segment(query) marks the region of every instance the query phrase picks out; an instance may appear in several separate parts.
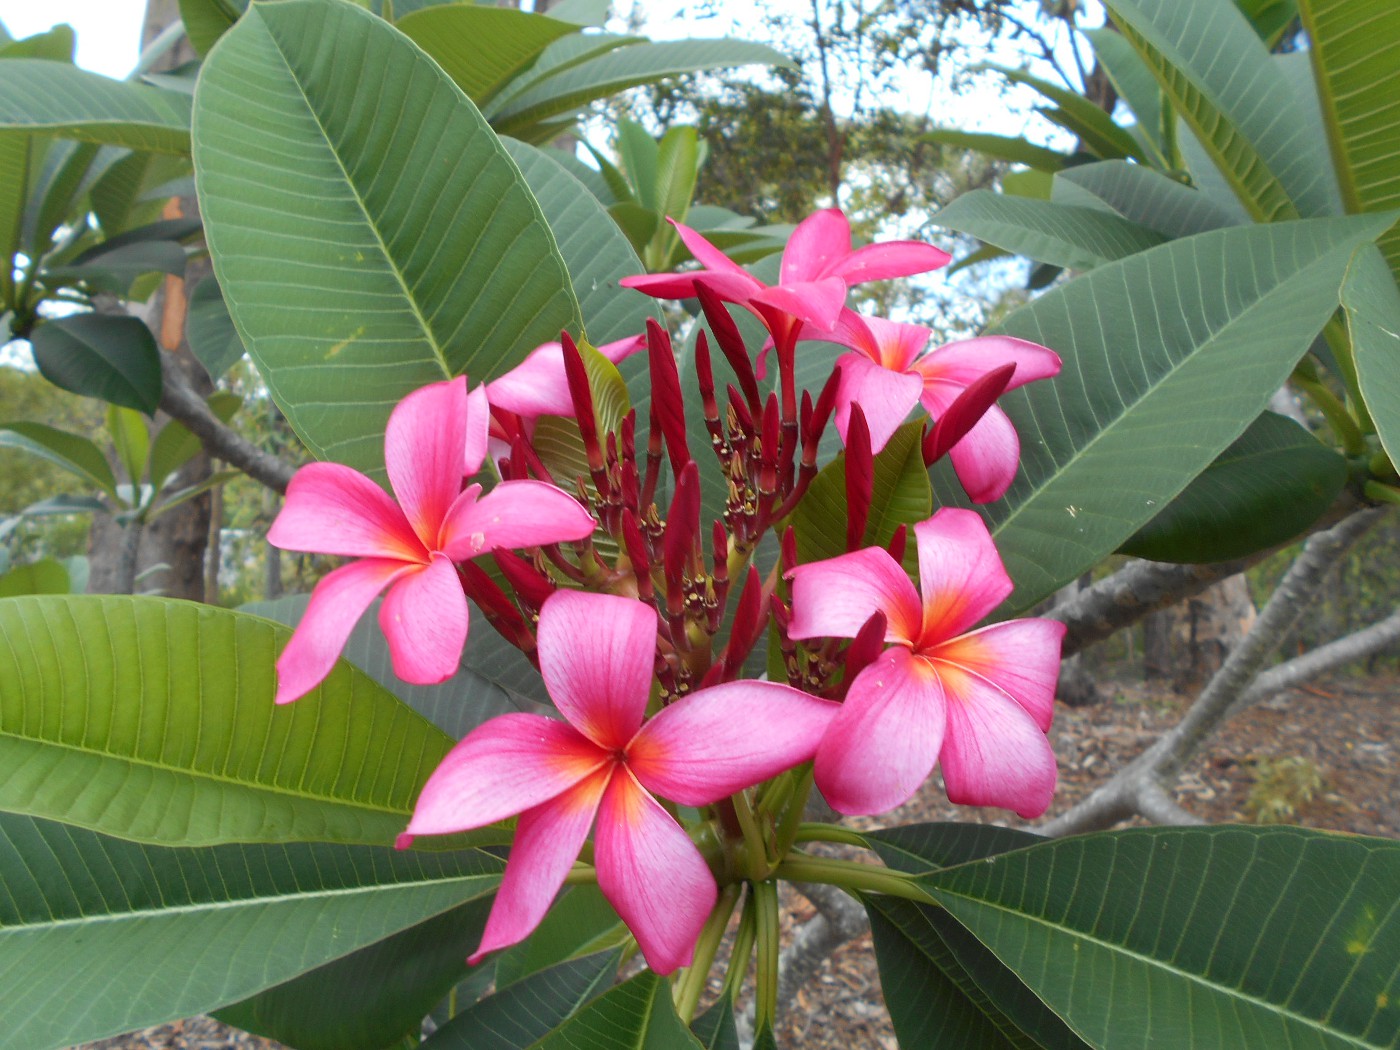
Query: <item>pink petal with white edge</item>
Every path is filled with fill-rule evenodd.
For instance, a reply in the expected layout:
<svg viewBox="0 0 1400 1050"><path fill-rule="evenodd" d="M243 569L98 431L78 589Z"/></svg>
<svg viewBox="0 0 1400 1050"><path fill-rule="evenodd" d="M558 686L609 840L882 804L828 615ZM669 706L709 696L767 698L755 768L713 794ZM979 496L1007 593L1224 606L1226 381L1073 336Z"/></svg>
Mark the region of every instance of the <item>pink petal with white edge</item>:
<svg viewBox="0 0 1400 1050"><path fill-rule="evenodd" d="M785 284L815 280L831 276L837 266L851 254L851 233L849 223L843 212L836 208L828 208L816 212L801 221L794 230L783 252L780 281Z"/></svg>
<svg viewBox="0 0 1400 1050"><path fill-rule="evenodd" d="M537 632L539 664L548 692L561 712L573 725L604 749L624 749L642 724L652 680L658 620L655 610L637 599L566 590L558 590L541 607Z"/></svg>
<svg viewBox="0 0 1400 1050"><path fill-rule="evenodd" d="M884 812L906 802L930 775L944 742L945 700L938 674L929 664L900 646L887 650L861 672L851 684L845 702L831 722L815 756L815 783L833 808L848 815L866 815Z"/></svg>
<svg viewBox="0 0 1400 1050"><path fill-rule="evenodd" d="M411 561L426 561L427 552L398 505L373 481L348 466L334 463L313 463L299 469L290 482L284 505L268 532L268 542L282 549L359 557L390 558Z"/></svg>
<svg viewBox="0 0 1400 1050"><path fill-rule="evenodd" d="M916 362L914 367L929 379L942 379L965 387L987 373L1007 364L1016 365L1008 389L1013 389L1031 381L1053 377L1059 373L1062 363L1058 355L1050 349L1028 341L1005 336L985 336L946 344L935 349Z"/></svg>
<svg viewBox="0 0 1400 1050"><path fill-rule="evenodd" d="M530 810L577 786L611 762L611 757L566 723L538 715L516 713L499 716L481 724L456 745L435 769L421 791L405 835L446 834L475 829Z"/></svg>
<svg viewBox="0 0 1400 1050"><path fill-rule="evenodd" d="M487 454L491 422L489 401L486 387L480 384L468 394L467 401L466 437L463 476L472 476L478 472Z"/></svg>
<svg viewBox="0 0 1400 1050"><path fill-rule="evenodd" d="M911 241L895 241L866 245L851 253L829 272L844 279L850 285L923 273L940 268L951 260L949 253L929 244Z"/></svg>
<svg viewBox="0 0 1400 1050"><path fill-rule="evenodd" d="M599 809L594 853L600 889L634 935L650 968L662 976L691 963L696 941L719 895L713 875L687 834L624 768L613 777Z"/></svg>
<svg viewBox="0 0 1400 1050"><path fill-rule="evenodd" d="M789 627L789 637L796 639L823 637L854 637L877 609L886 615L887 625L885 640L910 644L918 638L922 620L922 607L917 593L901 566L882 548L871 547L821 561L795 566L786 576L792 580L792 621Z"/></svg>
<svg viewBox="0 0 1400 1050"><path fill-rule="evenodd" d="M1066 630L1065 624L1045 619L1023 619L996 624L951 640L929 651L927 655L939 665L946 662L983 679L1009 696L1028 712L1042 732L1048 731L1051 723L1060 662L1062 640Z"/></svg>
<svg viewBox="0 0 1400 1050"><path fill-rule="evenodd" d="M876 363L859 353L841 355L836 362L842 369L836 397L835 418L843 443L847 440L852 404L858 403L864 412L869 430L872 453L878 454L917 404L923 387L922 379L916 375L893 371Z"/></svg>
<svg viewBox="0 0 1400 1050"><path fill-rule="evenodd" d="M478 948L466 961L474 966L488 952L518 943L535 930L547 912L585 842L613 769L605 768L551 800L524 812L518 821L505 872Z"/></svg>
<svg viewBox="0 0 1400 1050"><path fill-rule="evenodd" d="M999 807L1011 810L1026 820L1043 814L1053 797L1057 776L1055 757L1045 735L1027 711L989 683L945 665L940 669L947 698L947 730L941 756L942 774L949 799L956 804Z"/></svg>
<svg viewBox="0 0 1400 1050"><path fill-rule="evenodd" d="M420 566L396 560L364 559L341 567L328 574L314 588L307 609L277 661L278 685L275 701L279 704L290 702L306 694L329 674L360 617L383 588L400 576L423 571Z"/></svg>
<svg viewBox="0 0 1400 1050"><path fill-rule="evenodd" d="M391 485L410 523L429 550L437 547L438 534L448 510L461 491L467 441L467 386L465 376L426 386L407 395L390 415L385 437L385 462Z"/></svg>
<svg viewBox="0 0 1400 1050"><path fill-rule="evenodd" d="M455 565L445 556L436 553L426 568L402 577L390 588L379 614L380 625L387 640L395 674L407 683L428 685L445 681L458 671L468 629L468 607Z"/></svg>
<svg viewBox="0 0 1400 1050"><path fill-rule="evenodd" d="M1014 589L983 520L973 511L955 508L942 508L933 517L914 526L918 553L923 609L923 624L917 648L926 648L964 632L994 609Z"/></svg>
<svg viewBox="0 0 1400 1050"><path fill-rule="evenodd" d="M648 790L683 805L702 806L764 781L811 758L839 706L777 682L739 681L702 689L669 706L648 721L627 748L627 766Z"/></svg>
<svg viewBox="0 0 1400 1050"><path fill-rule="evenodd" d="M516 549L582 539L592 534L596 524L589 512L574 498L556 486L537 480L500 481L492 491L479 499L461 500L451 508L442 530L442 552L459 561L496 548Z"/></svg>
<svg viewBox="0 0 1400 1050"><path fill-rule="evenodd" d="M1019 438L1009 418L1000 407L993 405L948 453L958 480L974 503L989 503L1002 497L1012 484L1019 466Z"/></svg>

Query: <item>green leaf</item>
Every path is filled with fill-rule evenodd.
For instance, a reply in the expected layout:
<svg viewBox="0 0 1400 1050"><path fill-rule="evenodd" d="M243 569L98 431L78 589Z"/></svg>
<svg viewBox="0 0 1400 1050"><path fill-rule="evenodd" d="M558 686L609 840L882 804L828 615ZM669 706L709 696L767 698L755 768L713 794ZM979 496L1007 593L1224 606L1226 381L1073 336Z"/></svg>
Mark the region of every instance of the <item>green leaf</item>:
<svg viewBox="0 0 1400 1050"><path fill-rule="evenodd" d="M48 321L37 327L31 338L35 360L43 376L57 386L78 394L94 397L152 415L157 407L162 387L160 353L150 329L137 318L83 313Z"/></svg>
<svg viewBox="0 0 1400 1050"><path fill-rule="evenodd" d="M1310 43L1309 49L1332 157L1347 211L1382 211L1400 207L1400 83L1400 68L1392 59L1400 44L1400 8L1386 0L1300 0L1299 7ZM1392 272L1400 277L1400 230L1392 229L1380 242Z"/></svg>
<svg viewBox="0 0 1400 1050"><path fill-rule="evenodd" d="M119 460L126 470L128 479L133 485L139 485L145 472L150 445L150 435L145 421L139 412L109 404L106 416L107 428L113 440Z"/></svg>
<svg viewBox="0 0 1400 1050"><path fill-rule="evenodd" d="M578 27L551 17L509 9L458 3L427 7L399 17L395 26L426 51L477 105L483 105L530 66L552 41L578 32Z"/></svg>
<svg viewBox="0 0 1400 1050"><path fill-rule="evenodd" d="M1079 201L1063 195L1071 188L1081 190L1093 200L1099 201L1132 222L1170 238L1179 238L1234 224L1231 216L1217 206L1201 191L1173 180L1144 166L1119 160L1110 160L1070 168L1056 175L1052 199L1074 204Z"/></svg>
<svg viewBox="0 0 1400 1050"><path fill-rule="evenodd" d="M892 827L867 833L865 838L887 866L905 872L921 872L958 865L1043 842L1043 837L1032 833L991 825L959 823L927 823Z"/></svg>
<svg viewBox="0 0 1400 1050"><path fill-rule="evenodd" d="M226 845L196 850L137 844L49 821L0 812L0 881L7 889L0 903L0 1006L7 1044L32 1050L58 1048L206 1011L243 998L489 892L499 883L500 860L476 850L430 853L375 847L293 843L279 846Z"/></svg>
<svg viewBox="0 0 1400 1050"><path fill-rule="evenodd" d="M567 272L548 225L517 169L475 109L434 63L387 23L351 5L318 0L254 6L227 34L205 65L196 99L195 153L201 202L214 267L235 324L278 404L314 454L374 472L382 467L382 435L390 410L405 394L426 383L465 373L479 381L501 373L538 345L582 324Z"/></svg>
<svg viewBox="0 0 1400 1050"><path fill-rule="evenodd" d="M1005 195L983 189L966 193L933 215L933 223L974 236L981 240L1037 261L1078 270L1088 270L1160 244L1164 239L1160 234L1116 215L1095 209Z"/></svg>
<svg viewBox="0 0 1400 1050"><path fill-rule="evenodd" d="M593 954L619 945L630 938L630 934L597 886L571 886L555 902L540 924L525 941L508 949L497 958L496 984L499 989L510 986L531 975L563 961Z"/></svg>
<svg viewBox="0 0 1400 1050"><path fill-rule="evenodd" d="M191 350L213 380L218 380L245 354L244 346L234 325L217 280L209 275L196 286L190 297L186 325L186 337Z"/></svg>
<svg viewBox="0 0 1400 1050"><path fill-rule="evenodd" d="M16 421L0 425L0 448L18 449L40 457L72 473L98 488L113 499L117 499L115 477L101 450L88 439L39 423Z"/></svg>
<svg viewBox="0 0 1400 1050"><path fill-rule="evenodd" d="M35 161L35 137L26 132L0 131L0 309L9 309L15 306L14 257L23 245L23 225L32 165Z"/></svg>
<svg viewBox="0 0 1400 1050"><path fill-rule="evenodd" d="M303 1050L382 1050L407 1035L418 1036L422 1020L467 972L466 954L480 938L494 899L480 897L461 905L217 1012L220 1021Z"/></svg>
<svg viewBox="0 0 1400 1050"><path fill-rule="evenodd" d="M1400 921L1393 887L1400 882L1400 848L1392 841L1289 828L1204 827L1187 829L1134 829L1055 841L926 876L922 883L947 910L1092 1046L1391 1047L1400 1037L1400 1011L1389 1005L1400 964Z"/></svg>
<svg viewBox="0 0 1400 1050"><path fill-rule="evenodd" d="M1020 473L1003 500L981 507L1017 589L1003 611L1026 609L1115 549L1213 461L1262 410L1334 310L1351 254L1381 229L1384 219L1351 217L1218 230L1174 242L1105 266L1042 296L1009 316L995 331L1050 346L1066 359L1060 377L1014 390L1000 400L1019 432L1021 444ZM946 466L935 467L935 490L943 503L968 504Z"/></svg>
<svg viewBox="0 0 1400 1050"><path fill-rule="evenodd" d="M182 424L171 419L160 429L151 445L149 483L155 491L160 491L173 473L203 451L202 442ZM242 405L242 399L232 393L217 391L206 400L213 414L223 422L227 423Z"/></svg>
<svg viewBox="0 0 1400 1050"><path fill-rule="evenodd" d="M618 953L609 951L563 963L536 973L479 1001L444 1025L422 1044L424 1050L522 1050L535 1044L587 1003L610 983L617 969Z"/></svg>
<svg viewBox="0 0 1400 1050"><path fill-rule="evenodd" d="M1246 17L1262 41L1271 49L1275 46L1288 26L1298 15L1298 0L1232 0Z"/></svg>
<svg viewBox="0 0 1400 1050"><path fill-rule="evenodd" d="M183 277L186 266L186 253L179 244L169 241L150 241L124 245L108 250L104 243L85 252L71 264L43 269L43 278L48 285L83 285L92 290L109 293L120 298L128 298L133 285L143 276L153 273L164 273Z"/></svg>
<svg viewBox="0 0 1400 1050"><path fill-rule="evenodd" d="M1290 419L1266 411L1203 472L1121 547L1120 552L1152 560L1185 563L1208 563L1235 559L1282 543L1299 534L1326 512L1347 481L1347 461Z"/></svg>
<svg viewBox="0 0 1400 1050"><path fill-rule="evenodd" d="M1082 95L1019 70L988 64L982 68L992 69L1013 82L1028 85L1057 105L1055 110L1038 110L1043 115L1069 130L1082 140L1085 146L1101 158L1128 157L1144 160L1140 146L1128 131L1114 123L1110 115Z"/></svg>
<svg viewBox="0 0 1400 1050"><path fill-rule="evenodd" d="M1336 213L1328 191L1329 173L1318 143L1307 139L1307 123L1295 93L1248 22L1230 0L1205 0L1185 5L1174 0L1106 0L1109 11L1158 80L1171 103L1195 133L1254 219L1268 222Z"/></svg>
<svg viewBox="0 0 1400 1050"><path fill-rule="evenodd" d="M671 983L648 970L607 992L581 1009L532 1046L536 1050L692 1050L699 1050L700 1043L675 1013L670 993Z"/></svg>
<svg viewBox="0 0 1400 1050"><path fill-rule="evenodd" d="M39 594L68 594L71 589L70 575L64 563L50 557L13 568L0 575L0 598Z"/></svg>
<svg viewBox="0 0 1400 1050"><path fill-rule="evenodd" d="M61 23L46 32L38 33L16 41L9 42L0 47L0 61L18 58L31 58L68 63L73 63L76 41L75 32L70 25Z"/></svg>
<svg viewBox="0 0 1400 1050"><path fill-rule="evenodd" d="M51 131L70 139L163 153L188 153L190 146L190 101L188 96L135 83L118 81L62 63L35 58L21 58L0 62L0 127L31 131Z"/></svg>
<svg viewBox="0 0 1400 1050"><path fill-rule="evenodd" d="M110 238L157 220L171 194L151 200L146 196L162 185L193 172L188 157L140 152L131 152L126 156L112 164L92 186L90 196L93 211L103 232Z"/></svg>
<svg viewBox="0 0 1400 1050"><path fill-rule="evenodd" d="M729 995L723 995L717 1002L692 1022L691 1028L706 1050L740 1050L741 1046L735 1020L733 1003Z"/></svg>
<svg viewBox="0 0 1400 1050"><path fill-rule="evenodd" d="M206 55L221 36L236 23L248 6L248 0L179 0L180 16L191 44L202 55Z"/></svg>
<svg viewBox="0 0 1400 1050"><path fill-rule="evenodd" d="M1022 138L970 132L954 129L937 129L923 134L922 139L935 144L976 151L994 158L1018 164L1023 164L1035 170L1052 173L1062 170L1068 158L1065 154L1033 144Z"/></svg>
<svg viewBox="0 0 1400 1050"><path fill-rule="evenodd" d="M0 602L0 705L0 808L66 822L135 840L180 845L308 839L388 844L402 829L421 785L453 742L355 669L341 663L317 690L288 707L273 705L275 657L290 633L283 627L255 617L196 603L115 596L23 597Z"/></svg>
<svg viewBox="0 0 1400 1050"><path fill-rule="evenodd" d="M887 545L900 524L910 525L928 518L932 511L932 498L922 457L921 440L924 423L914 422L903 425L875 458L871 506L865 536L866 545ZM804 563L845 554L847 513L845 481L845 457L843 453L822 469L813 481L792 515L800 561ZM912 543L905 548L907 553L915 551Z"/></svg>
<svg viewBox="0 0 1400 1050"><path fill-rule="evenodd" d="M525 143L508 139L502 143L519 168L553 231L577 295L587 338L596 346L643 332L648 318L662 320L653 299L621 287L619 280L645 271L629 241L594 195L551 156Z"/></svg>
<svg viewBox="0 0 1400 1050"><path fill-rule="evenodd" d="M1367 248L1356 254L1342 289L1342 304L1345 309L1361 393L1383 446L1393 463L1400 463L1400 291L1376 249Z"/></svg>
<svg viewBox="0 0 1400 1050"><path fill-rule="evenodd" d="M1136 118L1138 128L1157 153L1159 161L1166 161L1171 155L1164 130L1162 93L1151 72L1122 34L1108 27L1083 31L1092 46L1095 56L1106 71L1115 90Z"/></svg>
<svg viewBox="0 0 1400 1050"><path fill-rule="evenodd" d="M573 111L593 101L631 88L696 71L756 64L782 66L791 65L785 56L764 44L732 39L684 40L659 43L642 42L619 48L551 75L505 101L499 111L491 113L491 122L498 132L530 141L543 141L553 135L540 135L541 122Z"/></svg>

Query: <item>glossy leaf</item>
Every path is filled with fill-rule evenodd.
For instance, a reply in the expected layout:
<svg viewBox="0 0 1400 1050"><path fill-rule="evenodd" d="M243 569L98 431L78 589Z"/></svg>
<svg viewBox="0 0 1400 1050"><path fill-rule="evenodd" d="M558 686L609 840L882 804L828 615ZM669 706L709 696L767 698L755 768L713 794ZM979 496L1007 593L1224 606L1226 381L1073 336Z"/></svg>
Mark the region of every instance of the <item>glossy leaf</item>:
<svg viewBox="0 0 1400 1050"><path fill-rule="evenodd" d="M47 321L36 328L31 338L35 360L43 376L57 386L75 393L100 399L152 415L158 404L162 385L160 351L149 328L137 318L83 313Z"/></svg>
<svg viewBox="0 0 1400 1050"><path fill-rule="evenodd" d="M63 562L51 558L47 558L12 568L0 575L0 599L25 595L46 594L68 594L72 588L69 573Z"/></svg>
<svg viewBox="0 0 1400 1050"><path fill-rule="evenodd" d="M0 812L0 881L7 889L0 901L0 1008L8 1044L30 1050L57 1048L207 1011L269 987L493 890L499 880L500 860L474 849L452 853L400 852L389 848L324 844L226 845L200 850L137 844L50 821Z"/></svg>
<svg viewBox="0 0 1400 1050"><path fill-rule="evenodd" d="M1065 154L1033 144L1022 138L971 132L955 129L936 129L924 134L923 138L935 144L976 151L991 157L1017 164L1022 164L1036 170L1053 173L1062 169L1068 159Z"/></svg>
<svg viewBox="0 0 1400 1050"><path fill-rule="evenodd" d="M1389 1005L1400 963L1400 924L1393 889L1400 877L1400 846L1386 840L1290 828L1203 827L1187 829L1133 829L1060 840L926 876L923 885L1091 1047L1209 1045L1228 1046L1389 1047L1400 1037L1400 1012Z"/></svg>
<svg viewBox="0 0 1400 1050"><path fill-rule="evenodd" d="M1383 229L1384 219L1356 217L1223 229L1180 240L1102 267L1016 310L995 330L1057 349L1066 361L1059 377L1005 394L1001 400L1022 440L1020 473L1003 500L981 507L1017 589L1002 611L1023 610L1090 567L1129 537L1214 460L1262 410L1334 310L1351 255ZM967 503L948 469L935 470L935 490L943 503Z"/></svg>
<svg viewBox="0 0 1400 1050"><path fill-rule="evenodd" d="M1077 188L1130 221L1169 238L1184 237L1233 224L1232 218L1197 189L1175 181L1147 167L1118 160L1110 160L1070 168L1057 174L1052 198L1059 201L1067 189ZM1077 199L1063 197L1065 203L1076 203Z"/></svg>
<svg viewBox="0 0 1400 1050"><path fill-rule="evenodd" d="M34 137L28 133L16 131L0 131L0 265L0 308L9 309L15 301L14 256L22 247L23 225L31 168L37 158Z"/></svg>
<svg viewBox="0 0 1400 1050"><path fill-rule="evenodd" d="M191 351L212 378L217 381L245 354L244 346L234 325L216 279L209 275L196 286L190 296L186 324L186 337Z"/></svg>
<svg viewBox="0 0 1400 1050"><path fill-rule="evenodd" d="M1109 11L1157 78L1178 114L1190 125L1251 215L1262 222L1333 214L1338 210L1328 192L1329 176L1325 157L1307 137L1307 125L1292 89L1249 23L1230 0L1206 0L1186 5L1173 0L1108 0Z"/></svg>
<svg viewBox="0 0 1400 1050"><path fill-rule="evenodd" d="M742 1050L736 1025L732 1000L726 995L693 1021L691 1028L706 1050Z"/></svg>
<svg viewBox="0 0 1400 1050"><path fill-rule="evenodd" d="M382 1050L408 1035L418 1038L422 1020L467 972L465 958L483 932L493 899L480 897L431 918L217 1012L220 1021L303 1050Z"/></svg>
<svg viewBox="0 0 1400 1050"><path fill-rule="evenodd" d="M1345 309L1362 396L1384 448L1393 463L1400 463L1400 291L1377 250L1367 249L1357 254L1342 290L1342 302Z"/></svg>
<svg viewBox="0 0 1400 1050"><path fill-rule="evenodd" d="M164 153L188 153L190 146L190 100L186 95L131 82L119 81L66 64L37 58L21 58L0 62L0 128L34 131L51 131L69 139Z"/></svg>
<svg viewBox="0 0 1400 1050"><path fill-rule="evenodd" d="M1130 157L1142 159L1140 146L1125 129L1115 124L1110 115L1087 98L1068 89L1031 75L1021 70L988 65L992 69L1013 82L1027 85L1055 104L1059 109L1040 112L1079 137L1088 149L1101 158Z"/></svg>
<svg viewBox="0 0 1400 1050"><path fill-rule="evenodd" d="M607 987L616 972L618 959L617 952L603 952L566 962L536 973L479 1001L444 1025L422 1044L425 1050L523 1050L549 1034L554 1028ZM577 1044L590 1050L594 1044Z"/></svg>
<svg viewBox="0 0 1400 1050"><path fill-rule="evenodd" d="M506 370L536 346L580 325L579 309L550 229L513 162L472 105L432 62L390 25L351 5L320 0L293 0L251 9L225 37L204 67L196 100L195 153L202 210L214 267L235 324L280 407L314 454L373 471L381 468L383 427L393 406L410 390L452 374L483 381ZM281 129L273 139L265 132L270 120Z"/></svg>
<svg viewBox="0 0 1400 1050"><path fill-rule="evenodd" d="M138 485L144 476L150 446L150 435L145 421L139 413L110 404L106 414L107 428L117 452L118 458L126 471L128 480Z"/></svg>
<svg viewBox="0 0 1400 1050"><path fill-rule="evenodd" d="M595 885L569 887L556 901L539 926L525 941L506 950L496 959L496 983L498 988L509 986L562 961L587 956L618 946L629 939L630 935L615 911Z"/></svg>
<svg viewBox="0 0 1400 1050"><path fill-rule="evenodd" d="M653 1048L671 1050L700 1050L700 1043L677 1016L671 998L671 983L648 970L607 992L581 1009L562 1024L532 1046L537 1050L640 1050Z"/></svg>
<svg viewBox="0 0 1400 1050"><path fill-rule="evenodd" d="M1327 136L1347 211L1381 211L1400 207L1400 67L1392 59L1400 45L1400 8L1386 0L1298 0L1310 43L1309 51L1322 104ZM1380 240L1391 271L1400 279L1400 231L1393 229Z"/></svg>
<svg viewBox="0 0 1400 1050"><path fill-rule="evenodd" d="M202 55L206 55L222 34L232 27L248 6L248 0L179 0L180 16L191 44Z"/></svg>
<svg viewBox="0 0 1400 1050"><path fill-rule="evenodd" d="M865 838L887 866L905 872L920 872L954 866L1043 842L1043 838L1033 833L986 824L954 823L927 823L892 827L867 833Z"/></svg>
<svg viewBox="0 0 1400 1050"><path fill-rule="evenodd" d="M0 603L0 633L9 643L0 652L0 808L58 820L135 840L180 845L310 839L388 844L403 828L419 789L453 742L354 668L341 664L314 693L290 706L273 705L275 658L290 632L266 620L205 605L154 598L74 596L18 598Z"/></svg>
<svg viewBox="0 0 1400 1050"><path fill-rule="evenodd" d="M23 421L0 424L0 448L18 449L40 457L94 485L113 499L117 498L115 477L101 450L88 439L43 424Z"/></svg>
<svg viewBox="0 0 1400 1050"><path fill-rule="evenodd" d="M1281 544L1301 533L1329 509L1347 481L1347 461L1287 417L1265 412L1203 472L1119 549L1123 553L1159 561L1186 563L1208 563L1234 559Z"/></svg>
<svg viewBox="0 0 1400 1050"><path fill-rule="evenodd" d="M180 194L158 192L159 188L173 180L191 175L192 167L188 157L180 155L131 152L111 165L92 186L89 198L101 230L110 238L158 220L169 198Z"/></svg>
<svg viewBox="0 0 1400 1050"><path fill-rule="evenodd" d="M1165 161L1170 152L1166 136L1162 92L1150 71L1122 34L1109 27L1084 31L1094 51L1095 56L1108 75L1114 88L1135 117L1138 129L1156 152L1158 161Z"/></svg>
<svg viewBox="0 0 1400 1050"><path fill-rule="evenodd" d="M983 241L1037 261L1077 270L1088 270L1163 243L1162 235L1119 216L1094 209L994 193L988 190L975 190L965 194L937 212L932 220L935 224L974 236Z"/></svg>
<svg viewBox="0 0 1400 1050"><path fill-rule="evenodd" d="M163 425L151 445L149 482L158 492L173 473L203 451L203 446L199 439L178 421L170 420ZM207 399L207 404L215 416L226 424L242 405L242 399L229 392L217 391Z"/></svg>

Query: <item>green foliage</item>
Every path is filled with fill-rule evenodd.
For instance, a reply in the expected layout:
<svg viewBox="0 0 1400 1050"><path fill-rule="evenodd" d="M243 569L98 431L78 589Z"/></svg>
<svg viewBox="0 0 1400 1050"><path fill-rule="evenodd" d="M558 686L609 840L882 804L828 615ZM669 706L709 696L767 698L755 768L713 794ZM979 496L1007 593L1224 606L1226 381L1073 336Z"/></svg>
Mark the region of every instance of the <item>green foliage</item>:
<svg viewBox="0 0 1400 1050"><path fill-rule="evenodd" d="M1259 759L1254 764L1254 779L1246 803L1246 814L1258 824L1277 824L1286 822L1295 817L1299 807L1309 802L1324 785L1322 773L1313 761L1300 756L1286 756L1273 759Z"/></svg>

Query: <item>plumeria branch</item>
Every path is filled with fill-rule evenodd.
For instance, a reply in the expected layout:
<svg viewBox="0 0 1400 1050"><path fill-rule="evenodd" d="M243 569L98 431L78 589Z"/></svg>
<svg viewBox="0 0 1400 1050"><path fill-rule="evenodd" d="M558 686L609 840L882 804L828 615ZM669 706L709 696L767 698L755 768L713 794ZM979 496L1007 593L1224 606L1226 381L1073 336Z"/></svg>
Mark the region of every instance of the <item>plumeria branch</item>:
<svg viewBox="0 0 1400 1050"><path fill-rule="evenodd" d="M1061 816L1033 830L1048 836L1061 836L1105 828L1136 814L1180 824L1185 819L1163 785L1170 785L1213 732L1232 714L1309 674L1335 666L1342 654L1359 654L1357 645L1338 643L1327 657L1298 658L1261 677L1263 664L1287 638L1315 600L1325 576L1386 511L1370 507L1352 514L1330 529L1312 535L1272 595L1247 636L1231 654L1177 726L1088 797ZM1384 621L1372 629L1366 642L1380 646L1400 633L1400 625Z"/></svg>

